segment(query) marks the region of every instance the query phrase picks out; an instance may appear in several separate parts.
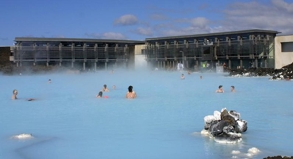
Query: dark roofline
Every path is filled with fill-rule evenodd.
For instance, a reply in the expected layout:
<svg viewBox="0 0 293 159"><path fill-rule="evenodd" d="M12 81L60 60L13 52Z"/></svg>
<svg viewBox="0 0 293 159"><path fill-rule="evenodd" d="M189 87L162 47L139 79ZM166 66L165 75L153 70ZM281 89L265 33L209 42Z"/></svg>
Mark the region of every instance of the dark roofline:
<svg viewBox="0 0 293 159"><path fill-rule="evenodd" d="M293 34L291 33L287 34L276 35L278 36L276 37L285 36L293 36Z"/></svg>
<svg viewBox="0 0 293 159"><path fill-rule="evenodd" d="M276 34L281 33L281 32L270 30L250 29L252 30L242 30L238 31L222 32L211 33L201 34L186 35L176 36L159 37L155 38L146 38L146 41L157 40L175 39L192 38L204 37L215 36L221 36L228 35L239 34L256 33L265 33Z"/></svg>
<svg viewBox="0 0 293 159"><path fill-rule="evenodd" d="M145 41L131 40L124 40L106 39L92 39L74 38L49 38L31 37L15 37L15 42L86 42L107 43L120 43L137 44L145 44Z"/></svg>

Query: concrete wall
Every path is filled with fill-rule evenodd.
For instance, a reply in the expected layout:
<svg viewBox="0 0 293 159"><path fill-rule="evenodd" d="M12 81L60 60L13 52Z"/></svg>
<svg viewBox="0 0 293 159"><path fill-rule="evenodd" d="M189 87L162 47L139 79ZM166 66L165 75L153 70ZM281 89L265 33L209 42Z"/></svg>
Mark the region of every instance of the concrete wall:
<svg viewBox="0 0 293 159"><path fill-rule="evenodd" d="M142 54L142 49L145 49L146 45L144 44L140 45L135 45L135 54Z"/></svg>
<svg viewBox="0 0 293 159"><path fill-rule="evenodd" d="M142 54L142 50L145 49L146 45L142 44L143 45L135 45L135 69L138 70L143 70L147 68L147 63L145 59L145 55Z"/></svg>
<svg viewBox="0 0 293 159"><path fill-rule="evenodd" d="M293 42L293 35L288 35L284 36L276 36L275 39L275 68L277 69L282 68L282 67L292 63L293 61L293 52L282 52L282 47L281 43L284 42Z"/></svg>

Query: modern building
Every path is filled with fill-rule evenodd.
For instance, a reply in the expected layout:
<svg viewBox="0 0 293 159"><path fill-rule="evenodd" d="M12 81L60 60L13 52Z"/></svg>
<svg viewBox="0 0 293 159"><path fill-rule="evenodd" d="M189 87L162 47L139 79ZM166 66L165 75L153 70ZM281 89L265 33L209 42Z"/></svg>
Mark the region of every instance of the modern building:
<svg viewBox="0 0 293 159"><path fill-rule="evenodd" d="M88 69L105 69L118 67L129 68L133 68L139 66L143 63L154 68L175 68L178 63L182 63L185 68L192 70L200 69L209 65L213 67L225 64L229 68L247 68L251 67L276 68L280 68L293 62L293 35L279 36L279 31L253 29L248 30L188 35L151 38L146 38L145 41L126 40L90 39L68 38L49 38L15 37L15 46L11 46L11 52L10 61L13 61L17 66L34 65L57 65L71 67L85 70ZM5 53L5 55L10 55L10 53Z"/></svg>
<svg viewBox="0 0 293 159"><path fill-rule="evenodd" d="M12 49L13 55L13 60L17 66L30 65L52 65L69 66L74 68L91 69L105 68L122 67L134 67L134 57L135 45L144 44L144 41L124 40L89 39L65 38L42 38L20 37L15 37L15 45Z"/></svg>
<svg viewBox="0 0 293 159"><path fill-rule="evenodd" d="M265 30L259 30L256 29L252 30L248 30L202 34L175 36L152 38L146 38L146 46L145 53L148 63L154 66L154 67L165 68L175 67L178 63L182 63L185 68L193 69L205 67L207 65L214 66L226 63L226 66L230 68L268 67L273 68L275 67L275 51L274 40L279 31Z"/></svg>

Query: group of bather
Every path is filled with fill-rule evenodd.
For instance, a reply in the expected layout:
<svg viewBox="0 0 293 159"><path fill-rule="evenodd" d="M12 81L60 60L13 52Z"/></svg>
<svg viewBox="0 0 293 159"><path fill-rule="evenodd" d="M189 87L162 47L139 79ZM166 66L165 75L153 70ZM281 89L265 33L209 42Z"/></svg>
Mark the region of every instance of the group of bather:
<svg viewBox="0 0 293 159"><path fill-rule="evenodd" d="M128 88L128 92L126 94L126 98L132 99L137 97L136 93L137 92L133 91L133 86L129 86ZM99 98L103 98L103 92L109 92L110 90L108 89L106 84L105 83L103 89L99 91L98 95L95 97ZM113 87L114 91L116 88L116 87L114 84ZM109 98L108 96L104 96L104 98Z"/></svg>
<svg viewBox="0 0 293 159"><path fill-rule="evenodd" d="M223 86L221 84L216 91L216 93L224 93ZM231 92L236 92L235 87L236 86L231 86Z"/></svg>
<svg viewBox="0 0 293 159"><path fill-rule="evenodd" d="M137 95L135 91L133 91L133 86L129 86L128 88L128 92L127 92L125 97L129 99L132 99L137 97ZM100 91L96 97L99 98L103 98L103 92L109 92L110 90L108 89L106 84L104 84L104 86L102 90ZM17 98L18 92L15 88L13 91L13 94L11 99L14 100L19 99ZM26 101L31 101L36 100L32 98L31 98ZM48 83L51 83L52 82L50 78L48 81ZM116 87L114 84L113 87L114 91L116 88ZM104 96L104 98L109 98L108 96Z"/></svg>
<svg viewBox="0 0 293 159"><path fill-rule="evenodd" d="M216 93L224 93L223 87L221 84L216 91ZM235 87L236 86L231 86L231 92L236 92ZM181 80L184 80L185 78L184 74L181 74ZM202 79L202 76L200 76L200 79ZM190 74L190 72L187 73Z"/></svg>
<svg viewBox="0 0 293 159"><path fill-rule="evenodd" d="M133 90L133 86L129 86L128 88L128 92L127 92L125 97L131 99L136 98L137 96L136 92L134 91ZM103 98L103 92L109 92L110 90L108 89L106 84L105 83L103 89L99 91L98 95L95 97L99 98ZM13 89L13 93L12 98L13 100L17 99L18 90L17 92L16 88L14 91ZM224 93L223 87L221 84L216 91L216 93ZM235 87L233 86L231 86L231 92L235 92ZM185 79L184 74L182 74L181 77L181 79ZM28 100L28 101L32 101L36 99L31 98L29 99ZM48 81L48 83L51 83L52 82L50 78ZM113 87L114 91L116 88L116 87L114 84ZM104 96L104 98L108 98L108 96ZM200 76L200 79L202 79L202 76Z"/></svg>

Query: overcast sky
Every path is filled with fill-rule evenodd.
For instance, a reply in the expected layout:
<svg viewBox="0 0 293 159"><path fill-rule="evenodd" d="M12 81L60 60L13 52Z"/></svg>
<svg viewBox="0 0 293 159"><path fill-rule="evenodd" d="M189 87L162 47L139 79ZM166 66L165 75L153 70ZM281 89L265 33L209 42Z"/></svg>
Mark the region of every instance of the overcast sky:
<svg viewBox="0 0 293 159"><path fill-rule="evenodd" d="M46 37L83 38L143 40L146 38L154 37L180 35L208 33L252 29L263 29L279 31L283 34L293 34L293 0L206 0L202 1L196 0L116 0L24 0L1 0L0 15L0 46L9 46L13 45L15 37Z"/></svg>

